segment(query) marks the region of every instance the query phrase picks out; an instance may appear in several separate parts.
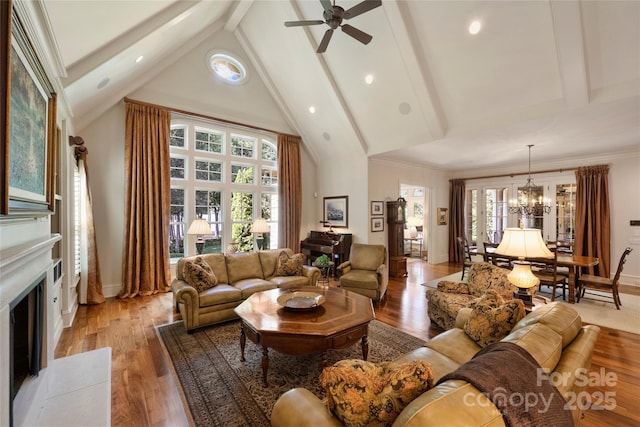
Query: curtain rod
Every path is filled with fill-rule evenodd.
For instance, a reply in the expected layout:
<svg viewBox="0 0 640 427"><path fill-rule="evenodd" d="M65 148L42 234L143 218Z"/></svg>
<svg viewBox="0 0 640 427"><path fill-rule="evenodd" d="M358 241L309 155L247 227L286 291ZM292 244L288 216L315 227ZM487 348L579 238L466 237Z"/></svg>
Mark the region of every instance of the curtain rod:
<svg viewBox="0 0 640 427"><path fill-rule="evenodd" d="M214 120L223 123L251 129L266 132L273 133L271 134L290 136L300 138L300 136L273 130L266 128L246 124L212 116L202 114L165 106L141 101L125 97L124 100L126 102L149 106L156 108L166 109L167 110L174 113L181 114L193 117L202 118L209 120Z"/></svg>
<svg viewBox="0 0 640 427"><path fill-rule="evenodd" d="M561 173L567 171L574 171L579 169L576 167L572 167L568 168L552 169L547 170L535 171L530 172L512 173L482 176L465 178L457 178L465 181L470 180L486 179L493 178L508 177L512 177L521 175L551 173L559 172ZM457 179L451 179L448 181L453 181Z"/></svg>

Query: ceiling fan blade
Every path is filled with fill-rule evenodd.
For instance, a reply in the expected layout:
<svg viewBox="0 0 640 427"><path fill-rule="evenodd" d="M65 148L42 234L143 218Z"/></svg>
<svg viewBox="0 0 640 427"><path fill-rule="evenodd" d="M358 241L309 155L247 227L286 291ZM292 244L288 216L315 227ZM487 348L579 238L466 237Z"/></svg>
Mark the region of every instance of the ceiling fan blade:
<svg viewBox="0 0 640 427"><path fill-rule="evenodd" d="M321 42L317 50L317 53L323 53L325 52L330 41L333 33L333 29L328 29L325 33Z"/></svg>
<svg viewBox="0 0 640 427"><path fill-rule="evenodd" d="M330 0L320 0L320 4L321 3L324 10L330 14L334 13L333 12L333 6Z"/></svg>
<svg viewBox="0 0 640 427"><path fill-rule="evenodd" d="M365 0L360 3L356 5L345 11L342 15L343 19L350 19L368 11L378 7L382 5L382 0Z"/></svg>
<svg viewBox="0 0 640 427"><path fill-rule="evenodd" d="M372 40L372 36L354 27L347 24L345 24L340 27L342 27L342 31L346 33L357 40L366 45Z"/></svg>
<svg viewBox="0 0 640 427"><path fill-rule="evenodd" d="M308 20L304 21L288 21L284 23L285 27L306 26L311 25L315 25L324 24L325 22L321 20Z"/></svg>

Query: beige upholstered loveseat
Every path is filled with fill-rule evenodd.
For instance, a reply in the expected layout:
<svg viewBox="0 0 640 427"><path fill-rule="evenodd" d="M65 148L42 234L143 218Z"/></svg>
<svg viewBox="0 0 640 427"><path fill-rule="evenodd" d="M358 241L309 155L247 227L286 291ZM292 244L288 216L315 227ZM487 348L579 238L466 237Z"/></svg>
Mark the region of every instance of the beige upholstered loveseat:
<svg viewBox="0 0 640 427"><path fill-rule="evenodd" d="M569 304L562 302L553 302L535 310L517 323L509 334L501 342L514 343L534 358L544 371L549 372L564 402L558 402L572 410L569 415L577 426L582 405L575 402L587 383L584 379L591 363L591 359L600 329L592 325L583 326L580 316ZM394 427L490 426L495 427L505 425L502 414L489 398L469 382L458 379L448 379L420 395L405 407L393 424ZM436 382L451 372L468 363L482 349L461 329L473 310L467 308L460 311L456 320L456 327L438 335L421 347L393 361L396 365L417 360L425 360L431 364ZM342 426L342 422L328 410L323 402L309 390L298 388L284 393L275 404L271 416L271 422L273 427ZM536 368L524 374L534 376L541 375L541 382L549 381ZM511 398L508 390L501 391L499 386L497 392ZM502 366L495 372L506 373Z"/></svg>
<svg viewBox="0 0 640 427"><path fill-rule="evenodd" d="M461 308L469 307L488 290L494 290L505 300L513 299L513 292L518 290L508 279L509 270L485 262L473 263L469 270L466 282L439 281L437 289L429 288L425 291L428 302L428 314L430 319L443 329L447 330L454 327L458 312Z"/></svg>
<svg viewBox="0 0 640 427"><path fill-rule="evenodd" d="M174 307L181 315L186 329L190 331L203 326L237 318L233 309L253 293L278 288L290 288L304 286L315 286L320 274L320 269L303 264L301 276L275 276L279 254L284 251L290 256L294 253L288 248L226 254L208 254L200 255L211 268L219 283L214 287L199 293L185 281L183 272L185 261L194 260L197 256L181 258L176 267L176 276L171 285L174 297Z"/></svg>

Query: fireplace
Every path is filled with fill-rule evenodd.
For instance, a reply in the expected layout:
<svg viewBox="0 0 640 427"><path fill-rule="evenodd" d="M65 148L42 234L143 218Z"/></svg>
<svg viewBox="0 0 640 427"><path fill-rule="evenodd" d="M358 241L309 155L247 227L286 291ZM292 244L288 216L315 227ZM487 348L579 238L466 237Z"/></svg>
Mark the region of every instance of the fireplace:
<svg viewBox="0 0 640 427"><path fill-rule="evenodd" d="M44 315L44 288L46 281L46 274L43 273L39 278L30 285L15 299L9 304L10 312L10 335L9 339L10 353L10 415L10 425L13 425L13 402L24 381L30 376L38 376L42 365L43 349Z"/></svg>
<svg viewBox="0 0 640 427"><path fill-rule="evenodd" d="M45 234L49 222L41 221L15 220L9 225L0 222L0 379L0 426L24 426L37 424L37 408L41 408L47 396L47 379L50 375L49 366L53 360L55 345L54 303L51 289L54 283L52 253L53 245L61 239L59 234ZM32 228L42 226L43 234L39 237L35 237Z"/></svg>

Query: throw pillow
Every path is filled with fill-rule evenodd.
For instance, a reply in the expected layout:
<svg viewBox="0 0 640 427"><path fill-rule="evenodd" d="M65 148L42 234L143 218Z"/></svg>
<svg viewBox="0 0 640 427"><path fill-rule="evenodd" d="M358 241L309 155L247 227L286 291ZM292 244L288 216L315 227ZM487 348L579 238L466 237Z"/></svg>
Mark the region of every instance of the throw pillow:
<svg viewBox="0 0 640 427"><path fill-rule="evenodd" d="M497 342L508 335L517 322L525 316L525 309L523 301L519 299L513 299L505 302L497 292L492 290L489 290L476 301L471 314L464 326L464 330L467 335L481 347Z"/></svg>
<svg viewBox="0 0 640 427"><path fill-rule="evenodd" d="M302 253L293 254L291 257L284 251L279 254L275 274L275 276L301 276L305 257Z"/></svg>
<svg viewBox="0 0 640 427"><path fill-rule="evenodd" d="M185 262L183 273L186 282L195 288L198 293L216 286L218 282L216 277L209 265L200 257L196 257L193 261L189 260Z"/></svg>
<svg viewBox="0 0 640 427"><path fill-rule="evenodd" d="M427 361L419 360L400 364L384 363L379 365L361 360L342 360L330 367L324 369L320 377L320 384L326 391L328 409L348 427L361 426L391 426L400 413L410 402L433 386L434 378L432 367Z"/></svg>

